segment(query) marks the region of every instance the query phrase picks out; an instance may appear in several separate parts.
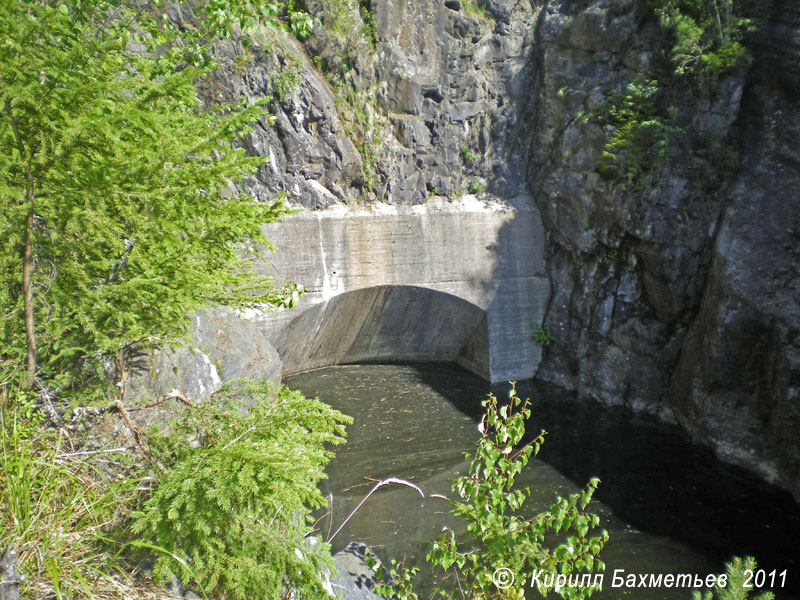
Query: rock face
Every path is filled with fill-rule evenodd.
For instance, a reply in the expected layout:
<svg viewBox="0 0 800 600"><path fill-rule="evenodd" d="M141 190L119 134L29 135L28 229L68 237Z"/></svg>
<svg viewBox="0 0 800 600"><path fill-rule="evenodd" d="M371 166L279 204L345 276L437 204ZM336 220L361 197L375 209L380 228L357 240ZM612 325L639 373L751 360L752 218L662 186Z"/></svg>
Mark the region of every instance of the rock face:
<svg viewBox="0 0 800 600"><path fill-rule="evenodd" d="M682 134L673 141L674 160L658 173L658 183L638 192L600 177L596 167L612 129L582 117L599 109L610 90L621 90L638 76L672 69L663 59L666 41L645 0L545 1L485 0L483 13L467 9L475 2L373 0L375 47L366 40L357 3L311 0L306 5L324 24L303 47L282 35L267 34L246 52L232 45L220 46L230 65L212 79L209 94L230 98L271 95L275 124L262 123L242 141L250 151L268 159L257 175L243 184L258 198L286 192L294 203L313 209L331 207L358 215L354 202L418 205L440 196L455 198L470 190L482 197L512 198L527 190L541 215L547 240L546 272L551 292L543 322L556 338L546 349L537 376L586 398L674 418L723 457L757 471L800 495L799 383L800 379L798 259L800 243L797 195L799 171L800 8L794 0L770 0L752 5L755 32L747 39L756 59L747 74L722 79L711 94L672 93ZM333 219L316 235L298 232L297 249L337 236ZM733 173L714 156L729 144L741 158ZM539 325L541 310L534 302L517 321ZM369 252L350 261L349 273L370 269ZM326 281L300 281L321 299ZM369 285L416 285L415 281L390 280ZM460 235L455 220L441 236ZM334 268L316 268L331 284ZM441 255L435 269L457 259ZM420 265L432 259L419 247Z"/></svg>
<svg viewBox="0 0 800 600"><path fill-rule="evenodd" d="M692 321L703 291L710 244L715 235L723 199L688 179L684 171L659 173L659 185L640 191L628 190L617 181L605 181L595 170L609 133L597 122L584 122L578 115L596 110L609 90L619 89L650 70L657 59L658 25L637 3L598 2L577 13L572 2L550 2L540 18L538 44L542 72L532 91L536 115L528 180L551 239L548 267L553 293L546 321L558 342L550 347L538 377L609 405L623 405L671 417L666 390L685 331ZM698 129L721 140L727 139L738 112L742 81L734 79L723 82L716 96L703 102L687 97L680 108L681 126L689 132Z"/></svg>
<svg viewBox="0 0 800 600"><path fill-rule="evenodd" d="M246 50L230 42L220 44L220 53L229 65L209 80L206 95L213 100L234 100L243 96L252 99L270 97L274 123L264 120L258 123L242 142L251 154L266 157L266 161L255 176L245 180L243 187L257 199L273 199L277 193L286 193L292 199L309 207L319 207L357 196L362 185L362 159L352 142L345 134L338 116L333 93L330 87L309 63L295 41L267 30L265 39L259 39ZM245 61L246 69L240 66Z"/></svg>
<svg viewBox="0 0 800 600"><path fill-rule="evenodd" d="M332 581L332 588L335 594L341 594L342 600L379 600L384 597L379 595L374 591L378 583L374 572L369 568L366 559L367 546L362 543L352 542L344 549L334 555L336 566L337 575Z"/></svg>
<svg viewBox="0 0 800 600"><path fill-rule="evenodd" d="M268 379L280 384L282 365L277 353L264 334L257 325L225 310L216 309L199 312L194 318L192 334L192 343L175 349L155 353L146 360L134 365L128 393L132 397L160 397L175 390L190 400L200 402L208 398L227 381L241 377L252 379Z"/></svg>
<svg viewBox="0 0 800 600"><path fill-rule="evenodd" d="M222 45L222 53L231 65L210 82L209 96L227 98L273 96L274 128L262 122L244 141L249 151L269 158L267 164L244 186L257 197L270 197L286 191L292 201L313 209L357 198L403 204L422 204L430 194L453 196L485 189L501 197L514 197L525 189L525 165L530 137L524 107L533 66L531 59L536 8L509 0L491 0L484 15L468 15L458 2L373 2L378 50L356 35L331 30L362 26L359 16L339 15L333 23L336 2L310 1L308 7L327 23L307 44L309 53L325 59L325 68L334 70L335 90L308 61L294 41L274 34L245 51L232 44ZM236 70L237 56L247 58L246 70ZM292 76L278 76L281 68Z"/></svg>
<svg viewBox="0 0 800 600"><path fill-rule="evenodd" d="M381 42L375 68L380 84L379 99L389 112L394 137L400 145L389 159L393 164L386 197L394 202L422 202L430 189L446 195L456 195L485 180L489 191L499 196L512 197L524 190L524 169L528 139L526 132L526 112L519 109L524 102L533 66L530 60L536 9L530 3L494 0L486 5L484 14L468 14L461 2L375 2L375 17Z"/></svg>
<svg viewBox="0 0 800 600"><path fill-rule="evenodd" d="M800 6L794 1L776 0L762 16L766 19L753 40L757 60L743 98L738 130L743 151L743 166L731 189L714 245L707 285L699 312L688 333L671 384L671 401L681 423L699 438L713 445L724 458L752 469L792 489L800 498L800 268L800 144L800 101L796 90L800 89Z"/></svg>
<svg viewBox="0 0 800 600"><path fill-rule="evenodd" d="M540 17L536 53L542 69L532 91L536 115L528 180L551 240L548 267L553 293L546 321L559 342L550 346L537 376L607 404L621 404L679 420L696 438L712 445L721 457L756 471L800 495L800 459L797 328L800 321L798 272L798 122L798 45L800 25L796 3L777 0L752 16L759 27L750 43L757 58L747 77L723 80L710 98L684 97L677 102L679 124L685 133L675 164L660 175L660 187L634 194L597 176L594 169L607 135L598 125L583 123L575 115L597 106L605 92L657 67L658 27L638 2L596 2L579 11L572 2L548 2ZM717 179L718 166L698 151L702 140L733 141L740 150L741 166L730 180Z"/></svg>

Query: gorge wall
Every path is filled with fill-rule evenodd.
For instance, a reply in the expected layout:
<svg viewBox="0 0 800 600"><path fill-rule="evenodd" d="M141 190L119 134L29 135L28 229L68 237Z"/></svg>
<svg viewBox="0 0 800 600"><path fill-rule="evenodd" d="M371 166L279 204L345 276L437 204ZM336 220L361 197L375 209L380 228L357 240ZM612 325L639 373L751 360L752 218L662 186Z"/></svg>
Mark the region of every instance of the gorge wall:
<svg viewBox="0 0 800 600"><path fill-rule="evenodd" d="M685 133L670 169L660 173L658 188L632 194L617 183L605 181L593 170L607 135L600 126L581 123L574 115L597 104L606 91L658 67L659 29L644 7L634 2L595 3L578 12L568 3L549 2L541 15L537 53L542 68L534 96L537 106L528 183L540 207L550 242L548 269L554 293L545 319L559 341L548 352L537 377L607 404L622 404L678 420L697 439L711 445L722 458L748 468L800 494L800 410L797 332L800 303L798 272L797 134L800 115L797 99L800 22L797 3L779 1L762 4L751 16L756 29L749 41L756 58L747 75L724 79L709 97L686 94L677 104L679 124ZM741 161L728 181L719 179L719 167L697 150L710 139L738 147Z"/></svg>
<svg viewBox="0 0 800 600"><path fill-rule="evenodd" d="M754 30L746 40L755 58L747 73L726 77L708 94L673 94L682 135L673 142L673 160L659 172L659 184L638 192L600 176L596 167L612 128L580 117L598 109L610 90L621 90L638 75L666 70L664 33L644 0L546 1L486 0L482 14L468 1L372 0L376 45L371 44L357 3L311 0L306 5L324 24L304 46L281 36L266 37L245 51L229 43L219 48L231 65L212 78L210 92L222 98L273 96L274 125L265 121L242 141L248 149L268 159L257 175L242 184L258 198L287 192L292 203L310 209L269 230L287 254L261 267L281 278L300 261L300 281L311 291L303 308L313 311L290 327L290 315L268 317L280 325L265 334L295 368L381 353L367 341L383 335L373 313L385 302L419 314L430 298L374 286L421 286L460 297L480 312L458 303L466 327L435 350L493 378L505 373L475 351L474 325L493 302L480 288L492 287L499 254L486 246L505 243L501 219L484 230L464 224L477 214L456 200L470 191L488 206L520 207L509 199L528 194L544 225L545 256L513 240L513 269L532 282L494 347L515 353L539 379L608 405L623 405L676 421L722 456L800 494L800 287L798 283L800 140L800 7L791 0L770 0L750 7ZM377 249L406 225L420 232L403 252L412 268L398 270L393 253ZM330 328L316 343L308 338L328 317L332 309L362 334L343 342L345 329ZM556 337L541 357L530 341L530 325L545 324ZM715 150L723 146L738 149L738 164L727 171L714 161ZM462 289L437 274L475 260L473 275L458 275ZM433 254L423 242L432 230L451 250ZM400 319L383 331L394 340L411 321ZM374 225L391 211L394 225ZM448 213L422 225L436 211Z"/></svg>

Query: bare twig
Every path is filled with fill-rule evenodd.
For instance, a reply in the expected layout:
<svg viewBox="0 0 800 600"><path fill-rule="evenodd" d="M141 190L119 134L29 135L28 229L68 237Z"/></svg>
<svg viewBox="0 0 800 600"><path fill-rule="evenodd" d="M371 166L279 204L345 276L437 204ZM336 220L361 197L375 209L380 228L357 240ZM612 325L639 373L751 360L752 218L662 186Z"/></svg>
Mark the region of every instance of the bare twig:
<svg viewBox="0 0 800 600"><path fill-rule="evenodd" d="M125 423L134 436L137 444L142 450L151 460L155 466L162 474L166 472L166 470L156 458L136 427L133 424L130 419L128 412L121 401L117 401L114 405L122 417Z"/></svg>
<svg viewBox="0 0 800 600"><path fill-rule="evenodd" d="M546 431L542 430L542 432L535 438L523 446L508 459L511 461L515 460L528 446L532 446L536 443L542 443L545 435L547 435Z"/></svg>
<svg viewBox="0 0 800 600"><path fill-rule="evenodd" d="M92 451L86 451L66 453L57 455L56 458L66 458L78 456L82 456L98 454L105 453L112 453L128 451L131 449L128 447L121 447L119 448L98 450Z"/></svg>
<svg viewBox="0 0 800 600"><path fill-rule="evenodd" d="M365 477L367 481L350 486L341 490L342 493L346 493L351 491L357 488L365 486L378 481L377 479Z"/></svg>
<svg viewBox="0 0 800 600"><path fill-rule="evenodd" d="M397 478L391 477L378 482L347 517L342 523L333 535L329 537L326 541L331 542L345 526L349 521L374 492L375 492L382 486L390 484L400 484L412 488L418 492L421 497L425 498L425 495L419 487L409 481Z"/></svg>
<svg viewBox="0 0 800 600"><path fill-rule="evenodd" d="M165 395L162 399L147 405L129 408L127 412L132 412L145 409L156 407L171 399L176 399L190 407L197 408L199 404L190 400L181 394L173 391L172 393Z"/></svg>
<svg viewBox="0 0 800 600"><path fill-rule="evenodd" d="M267 528L271 528L274 522L278 515L281 511L283 507L282 503L276 512L273 516Z"/></svg>
<svg viewBox="0 0 800 600"><path fill-rule="evenodd" d="M222 449L224 451L232 445L242 439L246 435L250 433L263 423L263 422L272 412L276 408L286 403L286 399L277 404L273 405L262 417L259 421L243 432L235 438L227 443Z"/></svg>
<svg viewBox="0 0 800 600"><path fill-rule="evenodd" d="M330 533L332 528L333 520L333 494L329 493L328 497L329 501L329 510L330 516L328 530L326 534L326 539L330 539Z"/></svg>

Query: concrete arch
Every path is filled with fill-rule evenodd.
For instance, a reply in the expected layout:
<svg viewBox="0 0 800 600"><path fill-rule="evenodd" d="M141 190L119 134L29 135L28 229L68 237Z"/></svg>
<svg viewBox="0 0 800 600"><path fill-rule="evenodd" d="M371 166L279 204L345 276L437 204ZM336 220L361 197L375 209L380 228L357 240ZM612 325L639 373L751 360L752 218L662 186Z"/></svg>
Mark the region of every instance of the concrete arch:
<svg viewBox="0 0 800 600"><path fill-rule="evenodd" d="M417 360L452 361L489 380L490 373L487 316L485 310L457 296L423 287L407 285L381 285L346 292L310 307L290 321L281 331L274 344L282 361L284 374L325 366L373 360L390 361Z"/></svg>
<svg viewBox="0 0 800 600"><path fill-rule="evenodd" d="M493 382L532 378L540 361L541 349L531 338L532 325L542 322L550 291L544 268L544 232L539 215L529 195L512 199L466 196L459 199L432 198L420 206L396 206L379 203L365 206L335 205L320 211L301 211L264 226L264 233L280 251L256 265L256 270L280 283L290 280L303 285L306 291L294 309L254 315L267 338L280 353L287 373L323 365L362 360L453 360ZM441 322L428 316L428 302Z"/></svg>

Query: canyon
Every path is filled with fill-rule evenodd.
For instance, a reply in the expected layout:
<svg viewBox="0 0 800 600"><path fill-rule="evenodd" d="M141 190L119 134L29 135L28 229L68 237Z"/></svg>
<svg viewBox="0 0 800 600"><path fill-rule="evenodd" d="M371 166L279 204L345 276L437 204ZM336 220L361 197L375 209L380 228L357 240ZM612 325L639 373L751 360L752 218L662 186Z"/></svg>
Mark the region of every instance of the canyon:
<svg viewBox="0 0 800 600"><path fill-rule="evenodd" d="M582 399L653 414L675 422L724 460L746 468L800 496L800 214L797 197L800 182L800 6L789 0L773 0L744 8L754 27L745 40L754 57L748 70L723 77L711 92L673 95L681 137L673 142L673 160L658 172L658 185L638 191L600 175L597 168L610 127L584 117L638 76L664 70L664 34L646 3L638 0L546 1L487 0L483 12L468 11L467 2L371 2L375 44L365 35L360 7L347 4L340 18L351 26L333 28L333 1L311 0L306 5L322 24L305 44L271 33L245 51L230 41L219 46L229 65L209 80L207 94L223 99L273 96L274 123L265 120L241 141L249 152L266 157L260 172L240 185L256 198L269 199L282 192L299 212L266 229L279 251L256 266L279 282L292 279L308 290L295 310L237 316L217 310L197 316L196 347L160 357L150 377L169 379L170 364L194 365L183 383L202 396L222 380L230 362L253 366L244 346L269 358L257 369L272 376L324 365L371 360L444 360L456 362L491 381L529 378L570 391ZM725 170L714 159L716 148L735 148L736 168ZM542 347L531 338L536 327L547 327L555 341ZM291 72L291 86L278 74Z"/></svg>

